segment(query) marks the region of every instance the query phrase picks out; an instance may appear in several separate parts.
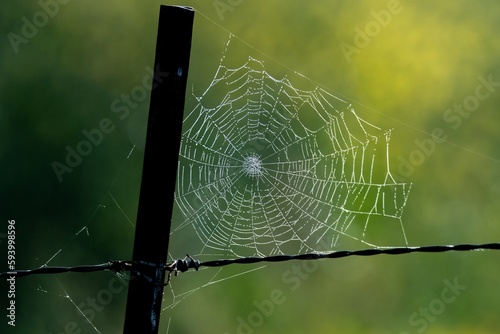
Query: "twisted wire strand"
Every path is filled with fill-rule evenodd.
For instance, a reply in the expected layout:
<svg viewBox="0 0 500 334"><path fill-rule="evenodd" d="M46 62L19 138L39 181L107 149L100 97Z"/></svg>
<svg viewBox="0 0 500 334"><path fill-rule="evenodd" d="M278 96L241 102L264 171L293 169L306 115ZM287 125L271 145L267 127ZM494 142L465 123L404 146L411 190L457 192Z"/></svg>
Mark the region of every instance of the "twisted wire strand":
<svg viewBox="0 0 500 334"><path fill-rule="evenodd" d="M489 243L485 244L469 244L447 245L428 246L408 247L376 248L350 251L350 250L333 251L328 253L312 253L293 255L280 255L264 257L246 257L234 259L227 259L201 262L199 266L212 267L219 267L234 264L247 264L263 262L280 262L292 260L312 260L341 258L351 256L371 256L383 254L396 255L415 253L436 253L452 251L494 250L500 250L500 243Z"/></svg>
<svg viewBox="0 0 500 334"><path fill-rule="evenodd" d="M132 270L132 261L110 261L102 264L92 265L83 265L70 267L60 266L44 266L39 268L28 270L16 270L0 273L0 277L8 277L15 276L16 278L23 277L36 274L53 274L71 272L94 272L108 270L112 271L117 272L128 270Z"/></svg>
<svg viewBox="0 0 500 334"><path fill-rule="evenodd" d="M183 259L174 260L169 264L164 266L164 269L170 273L184 272L190 269L198 270L201 267L220 267L232 264L250 264L264 262L281 262L293 260L307 260L330 259L340 258L352 256L372 256L384 254L393 255L399 255L413 253L437 253L455 251L494 250L500 250L500 243L487 243L485 244L468 244L404 247L382 248L376 248L357 250L346 250L334 251L327 253L311 253L292 255L279 255L263 257L246 257L231 259L224 259L201 262L192 258L188 255ZM140 261L110 261L106 263L94 265L85 265L70 267L55 266L51 267L46 266L29 270L17 270L0 273L0 278L16 276L16 278L37 274L53 274L71 272L92 272L108 270L115 272L132 271L143 272L146 267L150 269L156 265Z"/></svg>

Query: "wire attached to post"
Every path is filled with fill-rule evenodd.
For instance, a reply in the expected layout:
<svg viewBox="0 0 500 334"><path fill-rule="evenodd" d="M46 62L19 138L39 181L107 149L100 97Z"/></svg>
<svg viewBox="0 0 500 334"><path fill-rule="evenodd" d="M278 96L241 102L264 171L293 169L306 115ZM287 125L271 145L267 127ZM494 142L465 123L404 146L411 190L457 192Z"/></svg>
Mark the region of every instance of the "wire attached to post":
<svg viewBox="0 0 500 334"><path fill-rule="evenodd" d="M384 254L391 255L399 255L413 253L436 253L454 251L500 250L500 243L489 243L485 244L469 244L403 247L381 248L375 248L349 251L351 250L334 251L327 253L311 253L291 255L286 254L264 257L245 257L233 259L224 259L202 262L193 258L187 254L185 258L175 260L164 266L163 270L168 271L168 276L164 286L170 283L172 272L176 277L179 272L185 272L192 268L198 271L200 267L220 267L232 264L250 264L262 262L281 262L293 260L312 260L341 258L351 256L372 256ZM106 263L95 265L87 265L71 267L50 267L44 266L36 269L28 270L19 270L0 273L0 278L14 276L17 278L35 274L53 274L69 272L92 272L108 270L115 272L133 271L145 276L146 268L150 269L157 266L154 264L141 261L130 261L110 260Z"/></svg>

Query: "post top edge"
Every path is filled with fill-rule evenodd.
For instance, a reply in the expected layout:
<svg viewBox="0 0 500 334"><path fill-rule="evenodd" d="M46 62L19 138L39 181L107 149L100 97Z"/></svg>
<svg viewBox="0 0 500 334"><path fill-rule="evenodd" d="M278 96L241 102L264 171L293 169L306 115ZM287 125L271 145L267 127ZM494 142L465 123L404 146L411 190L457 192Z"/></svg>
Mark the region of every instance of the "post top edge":
<svg viewBox="0 0 500 334"><path fill-rule="evenodd" d="M194 11L194 8L189 6L173 5L161 5L161 7L170 7L182 9L189 11Z"/></svg>

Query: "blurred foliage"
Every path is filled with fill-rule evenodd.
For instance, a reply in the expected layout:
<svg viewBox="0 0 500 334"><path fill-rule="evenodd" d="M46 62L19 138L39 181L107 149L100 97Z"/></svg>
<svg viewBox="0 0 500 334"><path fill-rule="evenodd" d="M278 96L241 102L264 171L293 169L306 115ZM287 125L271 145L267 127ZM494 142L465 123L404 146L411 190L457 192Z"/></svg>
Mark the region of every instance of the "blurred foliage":
<svg viewBox="0 0 500 334"><path fill-rule="evenodd" d="M398 10L381 24L375 17L398 1L313 1L211 1L183 1L197 9L188 88L196 94L202 93L213 76L230 31L246 43L237 43L240 54L251 54L266 62L266 68L276 77L297 71L352 103L360 116L376 126L392 130L390 160L396 179L414 184L403 219L410 245L500 241L499 207L499 158L500 90L498 85L466 116L450 113L461 120L458 128L445 118L447 110L475 95L482 78L500 82L498 29L500 24L500 5L496 0L439 2L429 1L399 1ZM55 1L21 1L0 3L0 135L2 225L12 218L17 222L17 268L34 268L44 264L59 265L101 263L109 259L128 259L131 255L149 97L140 101L123 121L113 112L112 103L141 83L153 62L159 1L70 1L60 7L16 53L8 33L21 35L24 23L42 10L41 4ZM294 271L300 262L268 266L210 286L205 283L254 269L241 267L182 274L165 291L165 305L170 304L175 293L199 287L195 294L175 295L178 305L164 312L162 333L193 333L238 333L238 325L259 313L258 305L278 289L285 300L262 318L262 323L240 333L496 333L498 326L499 295L496 281L500 271L496 253L478 252L467 254L419 255L322 261L310 273ZM17 281L17 328L7 327L4 315L0 325L2 333L64 333L67 323L74 320L83 334L97 332L78 313L72 302L78 305L105 289L114 276L108 274L67 274L54 277L34 277ZM65 159L67 146L74 148L85 138L82 131L96 129L105 117L116 127L59 183L51 164ZM116 293L108 305L94 315L93 325L102 333L121 333L126 292ZM452 303L438 303L447 281L453 282L455 278L467 288ZM356 31L378 25L365 45L347 58L340 45L356 46ZM400 173L402 161L423 157L410 173ZM435 127L443 130L448 140L438 144L430 137ZM423 307L436 311L427 318L419 315ZM297 277L298 286L286 282L285 275ZM172 256L182 256L184 249L171 249ZM5 254L5 239L0 239L0 253ZM3 282L0 291L8 291Z"/></svg>

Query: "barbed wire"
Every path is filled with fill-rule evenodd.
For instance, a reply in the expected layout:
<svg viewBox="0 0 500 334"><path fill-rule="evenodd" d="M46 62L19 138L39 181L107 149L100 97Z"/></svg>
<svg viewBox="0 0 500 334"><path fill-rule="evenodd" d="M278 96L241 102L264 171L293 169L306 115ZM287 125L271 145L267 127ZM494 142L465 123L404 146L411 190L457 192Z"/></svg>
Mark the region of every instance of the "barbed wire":
<svg viewBox="0 0 500 334"><path fill-rule="evenodd" d="M487 243L485 244L466 244L426 246L408 247L374 248L358 250L343 250L324 253L310 253L291 255L278 255L263 257L244 257L232 259L223 259L201 262L188 255L183 259L177 259L168 264L162 266L164 270L169 272L166 285L170 282L171 274L174 273L176 277L179 272L183 272L193 269L197 270L201 267L220 267L235 264L250 264L264 262L281 262L295 260L308 260L333 259L354 256L372 256L385 254L390 255L399 255L413 253L436 253L456 251L500 250L500 243ZM58 266L44 266L39 268L28 270L16 270L0 273L0 278L5 277L14 277L18 278L38 274L54 274L72 272L93 272L109 270L115 272L133 271L142 274L152 269L157 267L157 265L143 261L131 261L109 260L108 262L94 265L83 265L70 267Z"/></svg>

